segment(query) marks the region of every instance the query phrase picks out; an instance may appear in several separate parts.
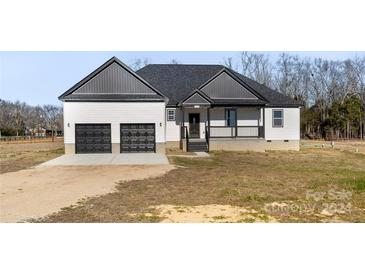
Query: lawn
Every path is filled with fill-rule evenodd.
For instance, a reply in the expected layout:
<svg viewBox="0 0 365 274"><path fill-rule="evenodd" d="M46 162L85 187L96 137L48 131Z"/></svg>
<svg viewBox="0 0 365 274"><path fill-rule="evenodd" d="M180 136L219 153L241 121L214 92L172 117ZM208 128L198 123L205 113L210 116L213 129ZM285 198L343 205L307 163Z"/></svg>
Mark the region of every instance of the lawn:
<svg viewBox="0 0 365 274"><path fill-rule="evenodd" d="M119 183L115 192L81 201L77 204L66 208L45 218L35 221L40 222L365 222L365 154L348 151L342 151L330 148L305 147L299 152L268 152L264 153L244 152L212 152L209 158L170 157L170 161L176 165L175 169L160 177Z"/></svg>
<svg viewBox="0 0 365 274"><path fill-rule="evenodd" d="M28 143L24 142L12 143L0 143L0 173L12 172L28 168L34 166L51 159L58 157L64 153L64 146L62 141L58 141L56 142L44 142Z"/></svg>

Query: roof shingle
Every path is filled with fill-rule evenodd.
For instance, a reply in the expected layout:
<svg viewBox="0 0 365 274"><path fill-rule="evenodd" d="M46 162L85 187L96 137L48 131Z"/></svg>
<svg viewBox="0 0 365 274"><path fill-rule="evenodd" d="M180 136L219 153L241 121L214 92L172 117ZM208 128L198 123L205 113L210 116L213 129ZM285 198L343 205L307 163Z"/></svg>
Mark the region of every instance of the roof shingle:
<svg viewBox="0 0 365 274"><path fill-rule="evenodd" d="M247 100L225 100L213 99L214 103L221 104L251 105L254 104L261 105L266 104L267 106L278 107L297 107L301 105L289 97L282 94L253 80L248 78L237 72L220 65L193 65L171 64L150 64L135 72L157 89L169 99L168 104L170 106L175 106L189 95L193 91L198 88L221 71L225 69L236 76L241 81L262 97L263 100L253 100L246 102Z"/></svg>
<svg viewBox="0 0 365 274"><path fill-rule="evenodd" d="M176 105L192 92L211 78L221 70L223 69L223 66L217 65L180 65L182 64L175 65L169 64L167 65L164 64L160 65L148 65L135 72L166 96L169 99L168 106Z"/></svg>

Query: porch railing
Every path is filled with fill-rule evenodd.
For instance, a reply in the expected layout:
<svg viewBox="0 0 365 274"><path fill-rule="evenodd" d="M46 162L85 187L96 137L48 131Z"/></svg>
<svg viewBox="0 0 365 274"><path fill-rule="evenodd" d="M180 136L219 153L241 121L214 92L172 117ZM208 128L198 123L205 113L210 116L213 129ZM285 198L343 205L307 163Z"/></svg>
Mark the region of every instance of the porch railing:
<svg viewBox="0 0 365 274"><path fill-rule="evenodd" d="M184 143L183 145L184 141L187 149L188 149L189 139L189 135L187 126L180 126L180 132L181 136L180 141L180 149L183 149Z"/></svg>
<svg viewBox="0 0 365 274"><path fill-rule="evenodd" d="M210 138L263 138L263 127L261 126L237 126L233 127L223 126L210 126L210 130L209 135Z"/></svg>

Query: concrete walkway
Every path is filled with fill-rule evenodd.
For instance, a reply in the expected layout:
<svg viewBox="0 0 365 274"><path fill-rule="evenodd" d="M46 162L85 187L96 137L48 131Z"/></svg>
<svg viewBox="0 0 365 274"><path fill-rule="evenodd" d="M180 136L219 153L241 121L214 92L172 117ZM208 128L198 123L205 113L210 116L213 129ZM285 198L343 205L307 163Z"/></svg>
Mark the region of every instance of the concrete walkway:
<svg viewBox="0 0 365 274"><path fill-rule="evenodd" d="M194 155L177 154L172 154L168 156L174 157L191 158L195 158L210 157L210 155L208 153L204 152L194 152Z"/></svg>
<svg viewBox="0 0 365 274"><path fill-rule="evenodd" d="M151 153L126 153L124 154L76 154L64 155L41 164L37 167L60 166L87 166L94 165L98 166L103 165L165 165L169 164L167 157L163 154Z"/></svg>

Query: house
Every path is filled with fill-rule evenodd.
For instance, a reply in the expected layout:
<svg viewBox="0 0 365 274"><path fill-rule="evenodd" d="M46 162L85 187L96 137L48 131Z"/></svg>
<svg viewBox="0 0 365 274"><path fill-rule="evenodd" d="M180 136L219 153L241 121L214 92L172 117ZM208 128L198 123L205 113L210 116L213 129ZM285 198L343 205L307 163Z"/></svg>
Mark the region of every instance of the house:
<svg viewBox="0 0 365 274"><path fill-rule="evenodd" d="M66 153L112 153L151 152L164 153L166 147L174 147L189 151L238 150L264 151L269 150L299 150L300 128L300 104L293 100L230 69L220 65L202 65L156 64L148 65L135 72L114 56L85 78L58 97L64 104L64 140Z"/></svg>
<svg viewBox="0 0 365 274"><path fill-rule="evenodd" d="M63 136L63 131L61 130L53 130L45 128L40 126L41 127L36 127L32 128L28 127L25 128L25 135L29 136L38 137L52 137L52 132L54 136Z"/></svg>

